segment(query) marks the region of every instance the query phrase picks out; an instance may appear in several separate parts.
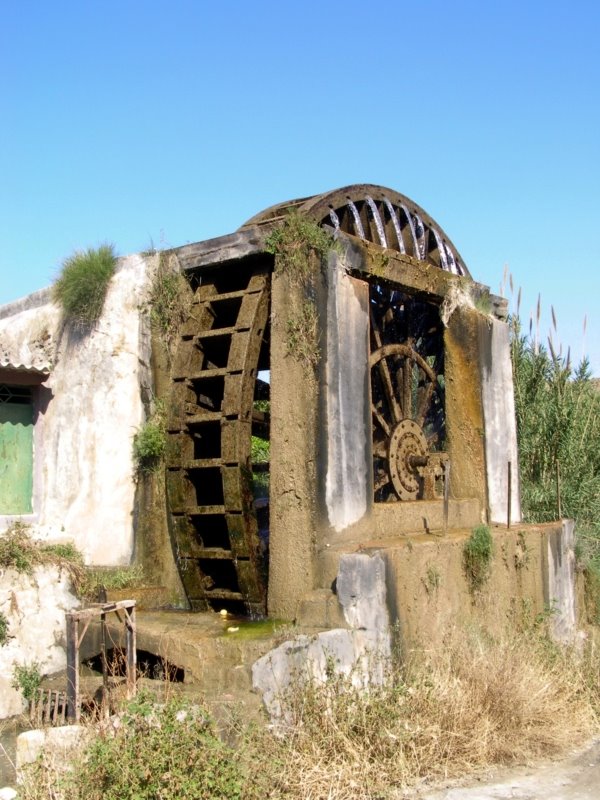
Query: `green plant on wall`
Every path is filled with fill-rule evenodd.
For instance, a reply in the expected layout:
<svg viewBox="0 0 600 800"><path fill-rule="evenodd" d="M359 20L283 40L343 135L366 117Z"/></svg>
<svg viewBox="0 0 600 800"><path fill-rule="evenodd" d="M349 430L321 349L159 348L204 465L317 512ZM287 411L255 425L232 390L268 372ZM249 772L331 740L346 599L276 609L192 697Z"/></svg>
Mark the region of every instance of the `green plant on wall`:
<svg viewBox="0 0 600 800"><path fill-rule="evenodd" d="M9 622L7 618L4 613L0 612L0 647L6 644L10 638L9 631Z"/></svg>
<svg viewBox="0 0 600 800"><path fill-rule="evenodd" d="M285 218L282 224L273 231L267 238L265 243L267 252L271 253L276 256L276 270L289 275L292 281L304 287L313 274L314 265L313 254L318 257L317 263L321 263L327 256L328 252L336 246L333 236L315 221L292 210Z"/></svg>
<svg viewBox="0 0 600 800"><path fill-rule="evenodd" d="M150 290L150 294L148 302L151 324L165 342L169 350L172 346L180 326L186 319L190 310L192 295L190 287L184 276L172 266L166 253L158 253L158 265L154 274Z"/></svg>
<svg viewBox="0 0 600 800"><path fill-rule="evenodd" d="M28 701L32 700L36 691L40 687L42 676L40 670L40 665L35 661L28 665L14 665L13 678L11 684L12 687L21 691L24 698Z"/></svg>
<svg viewBox="0 0 600 800"><path fill-rule="evenodd" d="M299 309L292 312L287 321L287 331L286 348L289 355L306 366L315 369L319 362L321 353L319 344L318 315L315 299L315 279L329 252L338 246L330 233L313 220L292 210L285 218L282 224L273 231L266 240L266 249L276 257L275 264L276 273L287 275L291 284L301 289L304 297Z"/></svg>
<svg viewBox="0 0 600 800"><path fill-rule="evenodd" d="M493 552L493 542L490 530L487 525L478 525L472 532L463 549L463 566L472 591L477 591L483 586L489 577Z"/></svg>
<svg viewBox="0 0 600 800"><path fill-rule="evenodd" d="M167 445L166 422L166 415L164 404L157 400L154 413L138 430L133 437L133 458L137 474L141 475L156 472L163 462Z"/></svg>
<svg viewBox="0 0 600 800"><path fill-rule="evenodd" d="M115 271L117 261L113 244L106 243L98 247L76 252L64 260L61 272L53 287L53 299L61 306L65 319L81 329L89 329L99 318L102 312L109 283Z"/></svg>

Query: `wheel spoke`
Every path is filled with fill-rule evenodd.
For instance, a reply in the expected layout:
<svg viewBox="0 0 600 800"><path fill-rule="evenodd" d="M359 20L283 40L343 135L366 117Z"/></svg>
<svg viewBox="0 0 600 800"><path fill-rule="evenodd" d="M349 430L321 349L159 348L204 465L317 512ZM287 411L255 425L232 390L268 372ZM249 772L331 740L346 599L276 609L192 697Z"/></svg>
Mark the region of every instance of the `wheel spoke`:
<svg viewBox="0 0 600 800"><path fill-rule="evenodd" d="M373 403L372 406L372 412L374 420L375 420L388 438L390 436L391 430L389 425L383 416L379 411Z"/></svg>

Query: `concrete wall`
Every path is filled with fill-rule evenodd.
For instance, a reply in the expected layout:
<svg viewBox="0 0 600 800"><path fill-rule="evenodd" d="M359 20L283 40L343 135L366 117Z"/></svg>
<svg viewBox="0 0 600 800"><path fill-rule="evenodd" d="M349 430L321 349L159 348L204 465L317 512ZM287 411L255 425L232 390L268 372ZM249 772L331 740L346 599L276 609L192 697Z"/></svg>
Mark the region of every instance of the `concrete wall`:
<svg viewBox="0 0 600 800"><path fill-rule="evenodd" d="M0 309L0 350L4 361L38 366L44 363L50 367L50 375L38 391L34 436L34 484L33 513L22 517L23 521L30 523L35 536L53 541L72 540L90 564L128 564L132 556L134 540L133 518L135 489L132 460L132 437L144 418L142 395L148 393L151 387L149 330L139 310L145 298L147 279L146 263L140 255L134 255L120 260L115 274L110 283L101 320L87 336L79 335L62 324L60 309L53 304L48 293L38 293L31 298ZM0 529L10 524L11 518L0 517Z"/></svg>
<svg viewBox="0 0 600 800"><path fill-rule="evenodd" d="M55 567L36 567L31 576L11 570L0 571L0 611L8 621L9 642L0 647L0 719L21 713L24 709L24 702L20 691L11 687L15 665L31 667L36 661L41 674L48 674L66 668L66 632L65 613L77 607L79 603L71 591L67 574Z"/></svg>

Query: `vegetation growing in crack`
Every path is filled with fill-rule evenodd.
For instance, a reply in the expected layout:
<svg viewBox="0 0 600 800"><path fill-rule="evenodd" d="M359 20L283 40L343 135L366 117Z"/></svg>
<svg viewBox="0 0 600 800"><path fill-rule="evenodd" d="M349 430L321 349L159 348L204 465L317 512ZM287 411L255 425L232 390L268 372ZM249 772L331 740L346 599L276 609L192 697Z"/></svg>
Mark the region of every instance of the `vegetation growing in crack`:
<svg viewBox="0 0 600 800"><path fill-rule="evenodd" d="M133 458L137 476L146 475L156 472L163 463L167 445L166 420L166 410L163 402L156 400L154 412L146 422L138 429L133 438Z"/></svg>
<svg viewBox="0 0 600 800"><path fill-rule="evenodd" d="M192 294L191 289L186 279L177 268L175 256L170 258L164 251L157 254L158 262L151 285L148 303L151 323L166 345L169 354L174 344L179 328L188 316L191 306Z"/></svg>
<svg viewBox="0 0 600 800"><path fill-rule="evenodd" d="M267 238L265 243L267 252L271 253L276 256L276 270L289 276L291 281L305 289L314 274L316 265L321 266L330 251L336 247L336 243L331 234L313 220L292 210L285 218L282 224L273 231Z"/></svg>
<svg viewBox="0 0 600 800"><path fill-rule="evenodd" d="M302 291L303 299L300 308L292 312L287 321L287 334L286 343L287 353L302 364L314 370L320 361L321 353L319 341L318 316L315 298L315 280L330 251L338 247L331 234L314 221L292 210L281 224L266 239L266 250L276 256L275 265L276 272L287 276L291 284Z"/></svg>
<svg viewBox="0 0 600 800"><path fill-rule="evenodd" d="M76 327L84 331L88 331L101 316L109 283L116 269L117 258L112 244L106 243L96 248L89 248L83 251L78 251L64 260L61 272L53 287L53 299L61 306L65 319Z"/></svg>
<svg viewBox="0 0 600 800"><path fill-rule="evenodd" d="M76 590L81 586L85 570L81 553L70 543L49 544L32 538L28 526L18 521L10 526L0 537L0 568L14 569L18 572L31 575L36 566L56 566L67 571L73 583Z"/></svg>
<svg viewBox="0 0 600 800"><path fill-rule="evenodd" d="M475 592L481 588L489 578L493 551L493 543L490 529L485 525L478 525L472 532L463 549L463 565L471 590Z"/></svg>

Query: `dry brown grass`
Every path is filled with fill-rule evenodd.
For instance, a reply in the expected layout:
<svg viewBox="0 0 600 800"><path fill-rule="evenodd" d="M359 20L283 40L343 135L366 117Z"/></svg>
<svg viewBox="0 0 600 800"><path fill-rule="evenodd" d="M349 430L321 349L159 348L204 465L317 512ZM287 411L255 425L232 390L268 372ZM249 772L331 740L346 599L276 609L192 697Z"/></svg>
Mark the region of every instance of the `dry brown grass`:
<svg viewBox="0 0 600 800"><path fill-rule="evenodd" d="M277 796L316 800L384 798L422 778L434 779L463 775L493 764L523 763L542 756L556 755L591 736L597 727L599 660L595 655L579 660L571 653L560 651L535 633L495 640L456 634L442 651L421 658L402 674L392 675L386 686L361 695L344 679L335 679L325 687L310 686L294 690L288 700L290 723L279 738L271 739L271 759L279 765L276 776Z"/></svg>
<svg viewBox="0 0 600 800"><path fill-rule="evenodd" d="M351 687L351 679L333 676L325 686L299 681L284 697L288 712L287 721L274 730L244 725L219 750L233 769L230 788L215 790L211 797L244 800L271 798L294 800L377 800L402 796L402 790L416 782L464 775L491 765L521 763L562 753L598 731L600 658L593 646L582 656L553 646L537 629L494 639L478 633L455 632L438 652L423 654L408 666L391 671L387 684L365 693ZM175 749L167 736L156 739L157 754L151 760L134 737L126 750L103 751L101 731L97 732L95 750L105 768L113 777L104 788L115 792L126 757L129 769L156 778L153 770L162 757L175 758ZM51 765L50 774L31 771L24 798L72 798L90 795L84 769L66 774L72 793L58 791L61 777ZM160 797L179 799L200 796L165 788ZM137 800L158 796L140 789ZM190 786L198 777L193 766L189 771ZM188 758L182 749L176 759Z"/></svg>

